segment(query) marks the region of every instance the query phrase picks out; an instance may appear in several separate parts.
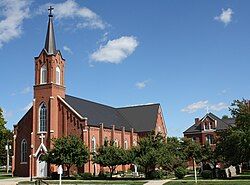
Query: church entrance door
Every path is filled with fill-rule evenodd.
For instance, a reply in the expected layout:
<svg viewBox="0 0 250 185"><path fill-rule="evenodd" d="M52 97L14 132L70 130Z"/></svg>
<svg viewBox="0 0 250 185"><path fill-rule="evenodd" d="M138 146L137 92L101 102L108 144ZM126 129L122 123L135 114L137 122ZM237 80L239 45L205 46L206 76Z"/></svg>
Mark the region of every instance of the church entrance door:
<svg viewBox="0 0 250 185"><path fill-rule="evenodd" d="M41 161L40 159L42 155L39 155L38 159L37 160L37 177L47 177L47 163L45 161Z"/></svg>

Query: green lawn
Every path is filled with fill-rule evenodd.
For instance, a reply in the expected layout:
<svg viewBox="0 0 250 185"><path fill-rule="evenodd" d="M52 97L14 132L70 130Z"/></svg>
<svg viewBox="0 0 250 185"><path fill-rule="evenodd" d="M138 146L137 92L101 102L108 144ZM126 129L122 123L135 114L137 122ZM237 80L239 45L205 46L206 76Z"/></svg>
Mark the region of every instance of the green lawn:
<svg viewBox="0 0 250 185"><path fill-rule="evenodd" d="M107 180L72 180L66 180L61 182L63 183L61 184L72 184L76 185L87 184L100 184L104 185L113 184L130 185L142 185L148 181L143 181L133 180L135 181L129 180L111 180L113 181ZM34 182L32 183L28 181L23 181L25 182L19 182L18 185L32 185L36 183ZM57 180L51 181L53 180L48 180L50 181L45 181L48 182L50 184L59 184L59 181Z"/></svg>
<svg viewBox="0 0 250 185"><path fill-rule="evenodd" d="M212 180L210 181L198 181L198 183L197 184L193 181L173 181L163 184L165 185L250 185L250 181L244 180L245 181L241 180L233 180L217 181Z"/></svg>

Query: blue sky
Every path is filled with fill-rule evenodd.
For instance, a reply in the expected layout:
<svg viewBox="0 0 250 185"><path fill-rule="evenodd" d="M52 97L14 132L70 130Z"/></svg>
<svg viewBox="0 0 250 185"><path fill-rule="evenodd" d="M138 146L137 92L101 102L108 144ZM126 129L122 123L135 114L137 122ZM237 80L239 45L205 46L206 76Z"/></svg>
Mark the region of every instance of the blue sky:
<svg viewBox="0 0 250 185"><path fill-rule="evenodd" d="M25 113L33 98L34 70L34 57L38 55L44 46L45 35L47 27L47 8L52 3L55 8L54 12L55 16L54 24L57 44L67 62L66 67L66 86L67 94L76 96L116 107L150 103L161 103L169 136L182 136L182 132L193 123L195 117L202 117L208 110L219 116L229 114L228 107L234 99L249 98L250 87L249 83L250 75L250 18L250 1L202 1L160 0L136 1L132 0L120 1L113 0L99 1L61 0L54 1L0 0L0 52L1 74L0 107L4 108L4 114L8 122L8 128L12 128Z"/></svg>

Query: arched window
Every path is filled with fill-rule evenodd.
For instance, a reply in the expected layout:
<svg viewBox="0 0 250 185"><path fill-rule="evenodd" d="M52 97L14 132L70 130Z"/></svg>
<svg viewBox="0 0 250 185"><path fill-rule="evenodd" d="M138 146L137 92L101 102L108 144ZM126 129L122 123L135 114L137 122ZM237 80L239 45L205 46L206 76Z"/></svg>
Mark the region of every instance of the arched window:
<svg viewBox="0 0 250 185"><path fill-rule="evenodd" d="M21 143L21 164L23 162L27 162L27 142L24 138Z"/></svg>
<svg viewBox="0 0 250 185"><path fill-rule="evenodd" d="M124 142L124 149L127 150L128 148L128 141L126 139Z"/></svg>
<svg viewBox="0 0 250 185"><path fill-rule="evenodd" d="M45 132L47 131L46 127L47 119L47 109L45 103L42 103L39 110L39 131L41 132Z"/></svg>
<svg viewBox="0 0 250 185"><path fill-rule="evenodd" d="M94 136L93 135L91 142L91 150L92 152L96 152L96 140Z"/></svg>
<svg viewBox="0 0 250 185"><path fill-rule="evenodd" d="M44 84L47 83L47 68L45 64L41 67L40 74L40 84Z"/></svg>
<svg viewBox="0 0 250 185"><path fill-rule="evenodd" d="M56 70L56 84L60 85L61 84L60 81L60 69L57 65Z"/></svg>
<svg viewBox="0 0 250 185"><path fill-rule="evenodd" d="M115 139L114 144L114 146L119 147L119 143L117 139Z"/></svg>
<svg viewBox="0 0 250 185"><path fill-rule="evenodd" d="M134 139L133 144L133 146L137 146L137 143Z"/></svg>

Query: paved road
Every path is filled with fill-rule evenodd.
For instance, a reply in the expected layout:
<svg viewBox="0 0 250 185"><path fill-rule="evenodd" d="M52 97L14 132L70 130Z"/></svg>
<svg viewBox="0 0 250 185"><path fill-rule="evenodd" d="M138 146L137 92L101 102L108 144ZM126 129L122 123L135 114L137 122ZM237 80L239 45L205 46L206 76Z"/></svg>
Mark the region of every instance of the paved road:
<svg viewBox="0 0 250 185"><path fill-rule="evenodd" d="M0 185L15 185L18 183L16 182L23 181L28 181L29 179L29 177L25 178L14 178L4 179L0 180Z"/></svg>
<svg viewBox="0 0 250 185"><path fill-rule="evenodd" d="M164 180L150 180L146 183L143 185L162 185L167 182L171 181L171 179L168 179Z"/></svg>

